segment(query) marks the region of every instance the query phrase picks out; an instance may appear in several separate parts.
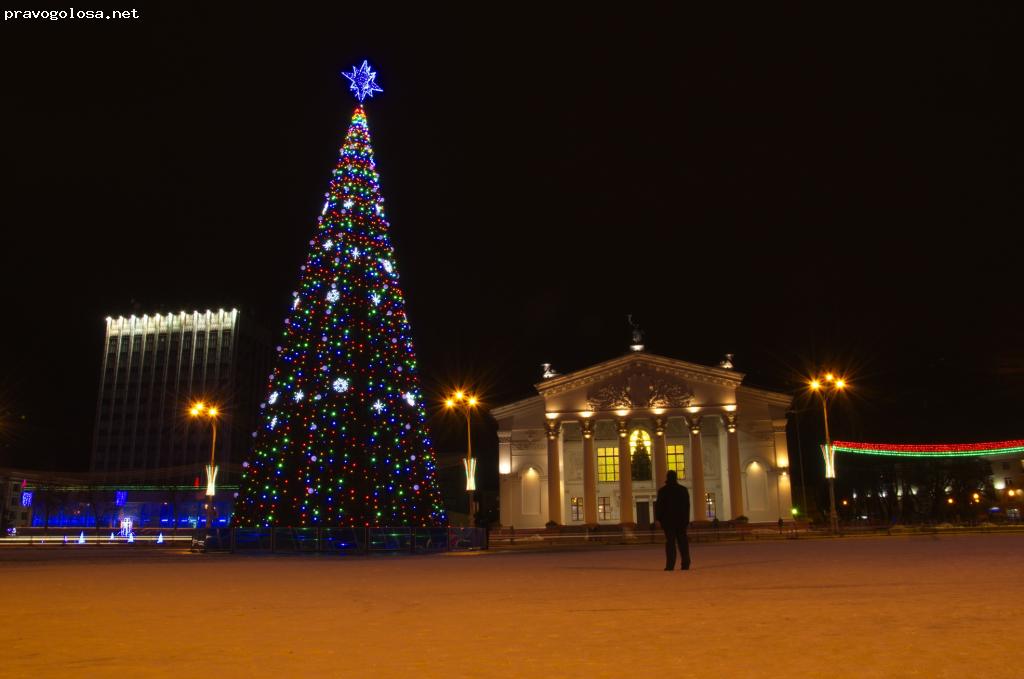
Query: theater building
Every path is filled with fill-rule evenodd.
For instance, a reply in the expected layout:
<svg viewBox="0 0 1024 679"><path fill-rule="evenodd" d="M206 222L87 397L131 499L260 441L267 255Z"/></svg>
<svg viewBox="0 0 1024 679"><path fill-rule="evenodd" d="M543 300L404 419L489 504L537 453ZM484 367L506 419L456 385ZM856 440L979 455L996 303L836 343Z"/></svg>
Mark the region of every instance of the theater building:
<svg viewBox="0 0 1024 679"><path fill-rule="evenodd" d="M569 374L557 375L546 366L544 379L535 386L538 395L491 410L498 423L501 525L522 528L615 525L644 528L652 525L654 500L668 470L675 470L692 497L691 517L696 521L745 517L751 522L774 522L791 514L791 494L785 420L792 396L743 385L744 374L734 370L729 357L715 368L651 354L635 343L632 353Z"/></svg>

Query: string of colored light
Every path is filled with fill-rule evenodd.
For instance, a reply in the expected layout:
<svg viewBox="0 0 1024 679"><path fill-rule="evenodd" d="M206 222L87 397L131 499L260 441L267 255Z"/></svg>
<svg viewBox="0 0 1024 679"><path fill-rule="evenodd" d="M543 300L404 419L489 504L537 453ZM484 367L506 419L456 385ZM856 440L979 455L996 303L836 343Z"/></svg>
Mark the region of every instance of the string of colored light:
<svg viewBox="0 0 1024 679"><path fill-rule="evenodd" d="M305 263L300 268L300 284L293 297L261 415L252 458L244 464L242 489L236 511L236 525L337 526L444 526L446 519L437 487L435 458L427 427L414 350L387 222L364 109L361 104L355 109Z"/></svg>
<svg viewBox="0 0 1024 679"><path fill-rule="evenodd" d="M1006 441L967 444L887 444L841 441L833 441L833 448L837 452L883 456L916 457L976 457L980 456L1014 454L1024 452L1024 440L1010 440Z"/></svg>

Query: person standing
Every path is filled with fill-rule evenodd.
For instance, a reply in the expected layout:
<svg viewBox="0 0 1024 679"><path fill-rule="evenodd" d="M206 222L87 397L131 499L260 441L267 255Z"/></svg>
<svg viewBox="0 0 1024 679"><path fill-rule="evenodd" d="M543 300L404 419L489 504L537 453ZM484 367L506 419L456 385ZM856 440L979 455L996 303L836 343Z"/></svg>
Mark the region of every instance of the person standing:
<svg viewBox="0 0 1024 679"><path fill-rule="evenodd" d="M690 519L690 501L688 489L678 483L677 474L674 470L669 470L666 475L666 483L658 492L655 507L655 518L661 525L665 534L666 570L671 571L675 568L677 544L680 553L682 570L689 570L691 563L688 545L687 530Z"/></svg>

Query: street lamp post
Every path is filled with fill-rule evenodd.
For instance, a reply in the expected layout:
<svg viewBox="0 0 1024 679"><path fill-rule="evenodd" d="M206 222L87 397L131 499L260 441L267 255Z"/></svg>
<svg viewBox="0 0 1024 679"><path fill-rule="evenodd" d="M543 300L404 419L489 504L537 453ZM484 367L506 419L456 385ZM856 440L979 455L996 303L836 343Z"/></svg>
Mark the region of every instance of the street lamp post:
<svg viewBox="0 0 1024 679"><path fill-rule="evenodd" d="M216 486L217 467L215 463L215 456L217 429L217 418L220 410L215 406L206 404L200 401L193 404L188 413L193 417L204 417L210 420L212 432L212 436L210 456L210 461L206 468L207 483L206 492L206 529L212 528L214 502Z"/></svg>
<svg viewBox="0 0 1024 679"><path fill-rule="evenodd" d="M827 406L828 398L841 392L847 387L844 379L836 377L833 373L829 372L820 378L814 378L809 381L809 389L821 398L824 422L825 444L824 454L830 499L830 528L833 533L838 533L838 518L835 495L835 465L834 452L831 443L828 421L828 411Z"/></svg>
<svg viewBox="0 0 1024 679"><path fill-rule="evenodd" d="M802 511L806 514L808 510L808 506L806 488L806 480L803 463L802 454L802 441L799 423L799 410L791 410L786 412L794 414L794 421L796 429L797 448L798 460L800 472L802 500Z"/></svg>
<svg viewBox="0 0 1024 679"><path fill-rule="evenodd" d="M467 432L467 454L463 462L467 481L466 488L468 493L470 522L473 523L474 511L475 472L476 462L472 455L471 438L471 411L478 405L478 399L474 396L466 394L463 390L458 390L445 400L445 405L449 410L460 409L465 413Z"/></svg>

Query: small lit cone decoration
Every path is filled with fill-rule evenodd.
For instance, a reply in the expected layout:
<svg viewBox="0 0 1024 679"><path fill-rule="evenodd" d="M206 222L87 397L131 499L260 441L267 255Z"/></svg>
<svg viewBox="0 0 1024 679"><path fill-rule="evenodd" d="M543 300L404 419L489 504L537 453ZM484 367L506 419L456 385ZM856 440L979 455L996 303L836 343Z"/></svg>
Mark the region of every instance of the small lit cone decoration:
<svg viewBox="0 0 1024 679"><path fill-rule="evenodd" d="M466 486L466 491L476 491L476 487L475 478L477 462L477 458L463 458L463 464L466 474L467 481Z"/></svg>
<svg viewBox="0 0 1024 679"><path fill-rule="evenodd" d="M205 465L207 479L206 496L214 497L216 490L216 479L218 471L218 466L212 465Z"/></svg>

